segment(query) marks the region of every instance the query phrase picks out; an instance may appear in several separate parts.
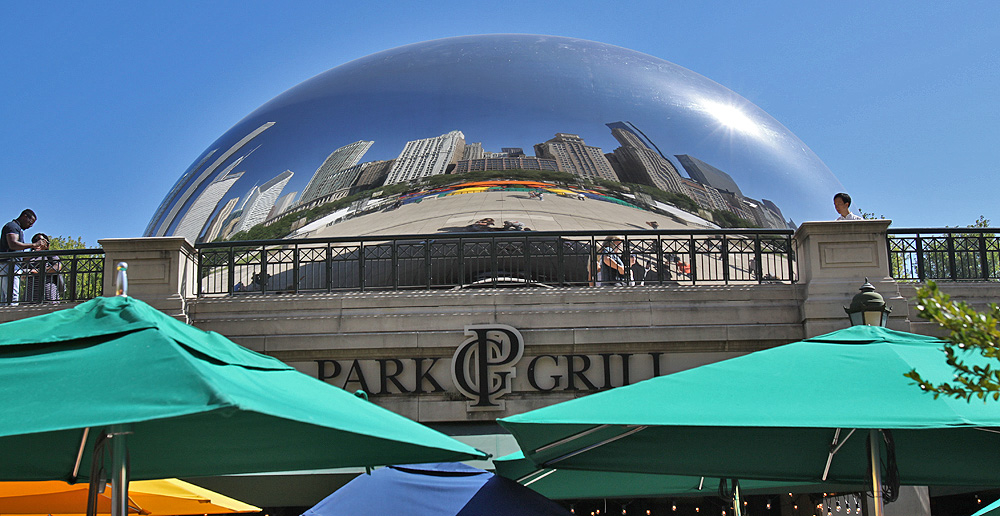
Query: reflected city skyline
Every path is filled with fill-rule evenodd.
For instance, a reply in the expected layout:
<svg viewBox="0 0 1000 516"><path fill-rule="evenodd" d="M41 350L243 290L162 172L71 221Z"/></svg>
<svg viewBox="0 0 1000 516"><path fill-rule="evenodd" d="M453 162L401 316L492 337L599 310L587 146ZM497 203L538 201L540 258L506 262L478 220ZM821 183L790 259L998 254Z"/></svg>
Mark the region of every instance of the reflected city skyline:
<svg viewBox="0 0 1000 516"><path fill-rule="evenodd" d="M199 156L168 193L146 230L148 236L181 235L198 242L224 239L255 226L363 191L440 175L478 171L529 170L565 172L586 183L608 181L641 184L690 198L704 214L722 210L759 227L784 227L805 219L842 186L808 147L760 109L724 87L666 61L618 47L588 41L547 36L497 35L448 38L387 50L329 70L277 96L236 125Z"/></svg>

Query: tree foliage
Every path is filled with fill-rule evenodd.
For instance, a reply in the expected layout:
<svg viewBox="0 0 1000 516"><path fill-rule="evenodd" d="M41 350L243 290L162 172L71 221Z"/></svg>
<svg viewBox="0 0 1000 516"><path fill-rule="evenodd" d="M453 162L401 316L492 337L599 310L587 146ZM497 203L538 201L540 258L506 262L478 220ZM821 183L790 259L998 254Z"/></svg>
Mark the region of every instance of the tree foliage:
<svg viewBox="0 0 1000 516"><path fill-rule="evenodd" d="M994 361L1000 359L1000 330L997 325L1000 320L1000 306L992 302L984 313L978 312L963 302L952 301L948 295L943 293L932 280L917 290L917 309L920 316L936 323L950 331L944 350L946 362L956 370L953 382L933 383L924 379L915 369L904 375L915 381L921 389L934 394L935 399L942 395L970 401L974 398L1000 400L1000 369L991 364L981 365L969 365L968 358L978 355Z"/></svg>
<svg viewBox="0 0 1000 516"><path fill-rule="evenodd" d="M89 247L82 239L82 237L60 236L50 236L49 238L50 250L57 250L88 249Z"/></svg>

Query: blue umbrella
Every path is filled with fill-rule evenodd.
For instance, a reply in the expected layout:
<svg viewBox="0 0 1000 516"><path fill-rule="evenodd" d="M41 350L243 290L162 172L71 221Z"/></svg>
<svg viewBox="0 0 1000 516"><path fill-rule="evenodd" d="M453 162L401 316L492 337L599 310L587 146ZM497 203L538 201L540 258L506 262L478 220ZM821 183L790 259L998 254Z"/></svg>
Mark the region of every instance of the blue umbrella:
<svg viewBox="0 0 1000 516"><path fill-rule="evenodd" d="M503 477L459 463L444 463L386 467L356 478L305 512L302 516L379 516L389 514L401 515L450 516L503 516L507 515L570 516L570 513L554 502L531 490Z"/></svg>

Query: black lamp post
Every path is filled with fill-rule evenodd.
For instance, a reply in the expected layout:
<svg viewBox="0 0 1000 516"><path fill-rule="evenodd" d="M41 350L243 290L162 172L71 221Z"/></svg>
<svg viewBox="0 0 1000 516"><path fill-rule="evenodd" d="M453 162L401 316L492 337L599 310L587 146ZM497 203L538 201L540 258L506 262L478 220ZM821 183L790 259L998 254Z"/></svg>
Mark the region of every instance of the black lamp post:
<svg viewBox="0 0 1000 516"><path fill-rule="evenodd" d="M865 278L865 284L860 287L860 292L853 297L850 307L844 308L850 319L852 325L857 325L886 326L889 313L891 310L886 304L882 296L876 292L874 286Z"/></svg>

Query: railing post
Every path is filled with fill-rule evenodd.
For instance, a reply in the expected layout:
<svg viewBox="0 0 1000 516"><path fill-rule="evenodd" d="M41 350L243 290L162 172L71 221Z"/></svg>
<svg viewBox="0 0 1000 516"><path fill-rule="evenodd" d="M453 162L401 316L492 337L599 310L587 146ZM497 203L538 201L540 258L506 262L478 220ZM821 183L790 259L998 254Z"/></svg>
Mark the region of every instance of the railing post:
<svg viewBox="0 0 1000 516"><path fill-rule="evenodd" d="M493 289L497 287L499 260L497 253L496 237L490 237L490 243L491 273L492 283Z"/></svg>
<svg viewBox="0 0 1000 516"><path fill-rule="evenodd" d="M430 289L432 282L432 272L431 251L432 241L428 239L424 241L424 265L426 284L426 288Z"/></svg>
<svg viewBox="0 0 1000 516"><path fill-rule="evenodd" d="M917 279L922 282L926 280L925 267L925 263L923 249L923 242L919 232L915 236L915 242L917 258Z"/></svg>
<svg viewBox="0 0 1000 516"><path fill-rule="evenodd" d="M358 263L359 285L359 290L363 292L366 290L365 273L365 264L366 264L364 256L365 250L364 241L359 241L358 248Z"/></svg>
<svg viewBox="0 0 1000 516"><path fill-rule="evenodd" d="M202 297L203 293L203 278L205 277L204 272L204 261L203 250L195 250L196 262L196 271L197 276L196 281L196 293L197 297Z"/></svg>
<svg viewBox="0 0 1000 516"><path fill-rule="evenodd" d="M795 239L794 241L790 235L785 238L785 261L788 262L788 281L794 283L798 283L798 278L795 277L795 262L798 258L798 254L795 250L799 248L795 244Z"/></svg>
<svg viewBox="0 0 1000 516"><path fill-rule="evenodd" d="M559 286L566 286L565 263L565 241L562 236L556 236L556 262Z"/></svg>
<svg viewBox="0 0 1000 516"><path fill-rule="evenodd" d="M294 294L299 292L300 266L300 249L298 244L296 243L293 248L293 263L292 267L293 289Z"/></svg>
<svg viewBox="0 0 1000 516"><path fill-rule="evenodd" d="M269 281L267 270L268 270L268 250L266 245L262 245L260 253L260 270L258 280L261 282L260 287L260 291L263 295L267 293L267 285Z"/></svg>
<svg viewBox="0 0 1000 516"><path fill-rule="evenodd" d="M656 238L656 285L663 285L663 268L667 266L663 259L663 235L657 233Z"/></svg>
<svg viewBox="0 0 1000 516"><path fill-rule="evenodd" d="M759 232L755 234L754 243L754 265L752 273L754 274L759 284L763 283L762 250L761 242L762 236Z"/></svg>
<svg viewBox="0 0 1000 516"><path fill-rule="evenodd" d="M399 289L399 277L398 254L398 247L396 238L390 241L391 249L390 261L392 274L392 283L394 291Z"/></svg>
<svg viewBox="0 0 1000 516"><path fill-rule="evenodd" d="M461 285L465 282L467 273L465 259L464 246L464 242L462 238L459 238L458 241L457 255L459 266L459 285Z"/></svg>
<svg viewBox="0 0 1000 516"><path fill-rule="evenodd" d="M946 236L949 271L950 279L953 281L957 279L957 270L955 256L954 240L955 236L953 233L947 233Z"/></svg>
<svg viewBox="0 0 1000 516"><path fill-rule="evenodd" d="M729 284L730 277L729 264L729 247L728 236L723 232L721 241L722 259L723 276L723 280L725 284Z"/></svg>
<svg viewBox="0 0 1000 516"><path fill-rule="evenodd" d="M979 248L980 268L981 272L980 279L989 280L989 275L985 233L980 232L978 237L979 243Z"/></svg>
<svg viewBox="0 0 1000 516"><path fill-rule="evenodd" d="M229 246L227 252L228 256L227 275L227 293L231 295L234 291L235 285L235 247Z"/></svg>
<svg viewBox="0 0 1000 516"><path fill-rule="evenodd" d="M79 255L74 255L71 260L69 281L70 301L76 301L77 297L77 275L78 267Z"/></svg>
<svg viewBox="0 0 1000 516"><path fill-rule="evenodd" d="M697 278L696 252L695 245L695 240L693 234L689 238L689 278L692 282L692 285L696 284ZM682 271L678 271L679 276Z"/></svg>
<svg viewBox="0 0 1000 516"><path fill-rule="evenodd" d="M333 263L332 244L328 243L325 249L325 258L326 272L325 277L326 289L329 294L333 289L333 274L334 270Z"/></svg>

